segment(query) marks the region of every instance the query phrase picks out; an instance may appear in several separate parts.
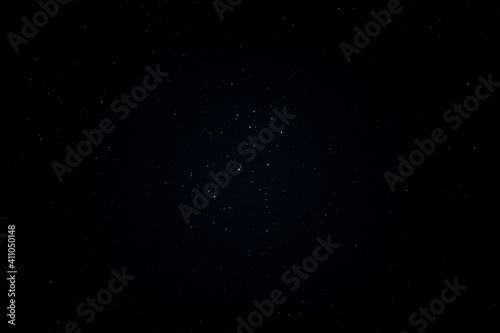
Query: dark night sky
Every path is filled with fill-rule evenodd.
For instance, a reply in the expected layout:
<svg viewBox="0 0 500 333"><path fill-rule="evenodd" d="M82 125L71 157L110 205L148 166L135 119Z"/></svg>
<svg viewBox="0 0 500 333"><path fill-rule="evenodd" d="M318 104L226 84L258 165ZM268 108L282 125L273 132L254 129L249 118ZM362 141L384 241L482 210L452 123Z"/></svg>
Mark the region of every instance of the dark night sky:
<svg viewBox="0 0 500 333"><path fill-rule="evenodd" d="M387 1L348 2L244 1L220 21L211 1L115 1L96 4L77 0L65 5L16 55L7 37L8 32L20 33L23 15L30 18L39 8L35 0L20 2L3 4L4 99L1 138L3 153L4 196L2 233L7 233L7 225L16 225L17 276L16 323L15 331L64 332L65 322L76 321L83 332L237 332L237 316L247 317L255 308L252 301L268 299L272 289L283 289L288 299L254 332L418 332L408 322L408 316L440 295L444 279L456 278L469 288L427 327L426 332L486 331L498 316L497 231L498 146L498 90L454 132L442 119L445 111L474 93L480 75L500 81L498 38L500 11L492 1L401 1L404 9L348 64L338 44L353 43L355 25L361 28L372 19L369 11L387 9ZM242 163L241 173L187 225L178 210L179 203L192 204L192 188L209 182L208 171L221 171L232 158ZM416 147L413 140L427 138L435 127L445 128L448 139L392 193L383 175L385 171L397 172L399 154L407 157ZM60 184L50 164L55 160L64 162L66 144L72 147L85 138L80 131L94 129L102 118L110 118L116 127ZM136 278L88 325L75 312L77 305L107 286L114 270L124 267ZM268 125L274 109L286 108L297 116L250 164L236 151L239 143ZM294 293L280 278L285 271L313 253L318 236L342 244ZM111 102L143 82L147 65L170 73L124 121L111 111ZM5 279L2 281L2 304L8 304ZM7 242L2 238L2 256L6 256Z"/></svg>

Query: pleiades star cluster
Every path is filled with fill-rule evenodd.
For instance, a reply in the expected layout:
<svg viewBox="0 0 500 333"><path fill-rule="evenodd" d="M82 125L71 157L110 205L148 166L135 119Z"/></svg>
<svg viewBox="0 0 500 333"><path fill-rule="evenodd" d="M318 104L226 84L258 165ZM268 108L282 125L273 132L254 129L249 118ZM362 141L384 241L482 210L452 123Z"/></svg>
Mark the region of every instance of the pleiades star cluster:
<svg viewBox="0 0 500 333"><path fill-rule="evenodd" d="M3 4L3 100L1 128L3 187L2 222L0 232L2 332L84 333L89 332L190 332L249 333L280 332L380 332L387 333L475 332L495 330L498 314L497 234L496 227L500 74L498 40L500 9L496 2L402 0L313 2L293 1L206 0L126 1L33 0Z"/></svg>

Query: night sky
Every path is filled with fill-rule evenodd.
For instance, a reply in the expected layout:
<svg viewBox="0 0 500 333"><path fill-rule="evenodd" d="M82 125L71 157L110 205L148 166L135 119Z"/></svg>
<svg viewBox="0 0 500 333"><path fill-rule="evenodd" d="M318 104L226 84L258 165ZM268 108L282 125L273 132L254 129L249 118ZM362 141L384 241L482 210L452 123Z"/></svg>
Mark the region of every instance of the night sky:
<svg viewBox="0 0 500 333"><path fill-rule="evenodd" d="M500 10L495 2L451 1L333 1L323 2L226 0L180 1L60 1L58 11L36 17L43 22L36 33L23 25L32 24L34 14L42 9L36 0L5 3L2 11L4 100L1 134L4 190L0 236L3 276L7 276L8 226L15 225L15 326L8 323L9 281L2 278L2 332L153 332L385 332L486 332L498 326L498 142L500 78L499 52ZM203 194L210 172L221 174L215 199L213 189ZM367 42L365 27L383 9L392 16L389 22L382 14ZM204 199L192 203L197 190ZM94 308L87 302L98 297ZM265 304L259 313L255 303Z"/></svg>

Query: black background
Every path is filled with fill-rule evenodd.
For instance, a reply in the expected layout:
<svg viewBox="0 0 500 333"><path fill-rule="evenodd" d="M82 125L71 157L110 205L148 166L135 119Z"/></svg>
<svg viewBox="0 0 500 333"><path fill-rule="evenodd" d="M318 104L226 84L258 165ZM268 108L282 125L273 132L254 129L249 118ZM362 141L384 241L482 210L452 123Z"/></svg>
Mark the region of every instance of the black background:
<svg viewBox="0 0 500 333"><path fill-rule="evenodd" d="M343 41L353 44L354 26L362 27L371 20L370 11L385 9L388 1L360 2L245 1L220 21L210 1L114 1L98 2L76 1L60 7L60 12L16 55L6 37L9 32L20 33L22 16L31 16L39 7L32 1L3 3L2 16L4 75L1 139L3 155L4 200L1 232L7 233L7 225L16 224L17 266L16 331L63 332L66 321L79 321L83 332L236 332L236 318L255 310L251 301L267 299L274 288L287 289L287 299L256 332L308 331L357 332L417 332L407 324L409 315L439 296L445 279L457 279L469 288L428 327L427 332L479 331L494 327L498 304L497 244L498 124L498 91L455 132L442 122L443 112L474 92L479 74L500 81L498 41L500 10L489 1L403 1L404 10L348 65L338 45ZM269 123L273 106L281 110L285 106L298 117L251 164L243 163L242 172L187 226L177 208L180 202L191 204L191 188L207 183L209 170L219 171L231 157L243 160L236 152L237 144ZM413 140L427 138L435 127L443 127L450 138L392 194L382 174L388 170L396 173L398 154L406 157L415 147ZM51 167L52 161L64 161L66 144L74 147L83 137L80 130L95 128L101 118L112 118L117 128L60 184ZM281 273L311 254L318 236L328 236L342 245L294 294L281 281ZM146 67L158 64L171 75L122 122L111 113L109 103L142 82ZM107 286L112 270L124 268L136 278L88 326L74 313L77 305ZM2 282L3 304L7 305L6 284ZM6 241L1 244L6 259Z"/></svg>

